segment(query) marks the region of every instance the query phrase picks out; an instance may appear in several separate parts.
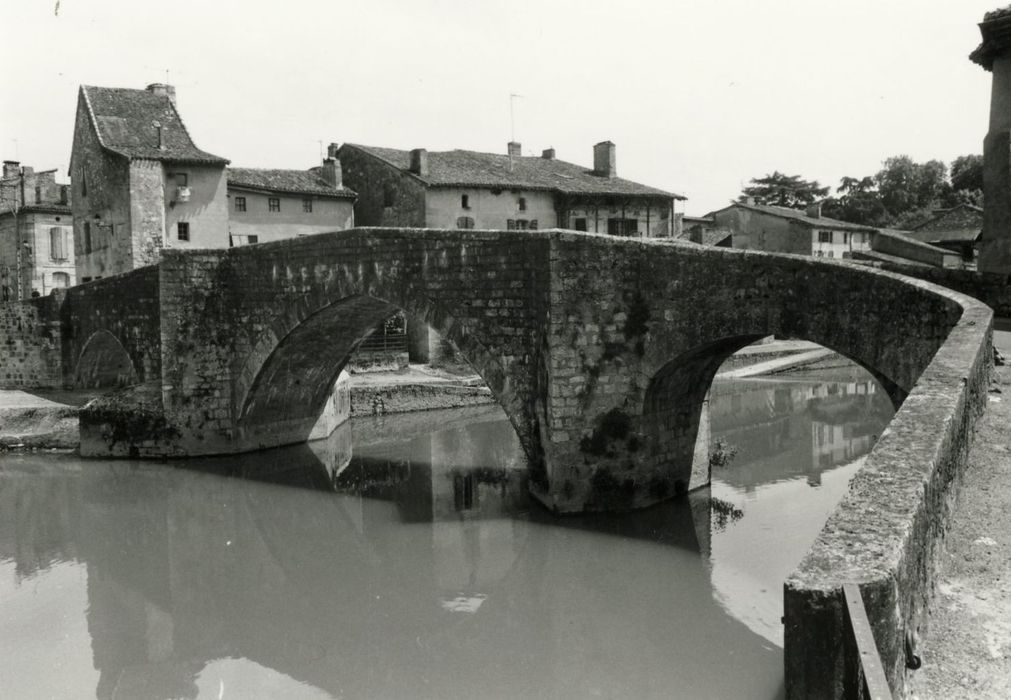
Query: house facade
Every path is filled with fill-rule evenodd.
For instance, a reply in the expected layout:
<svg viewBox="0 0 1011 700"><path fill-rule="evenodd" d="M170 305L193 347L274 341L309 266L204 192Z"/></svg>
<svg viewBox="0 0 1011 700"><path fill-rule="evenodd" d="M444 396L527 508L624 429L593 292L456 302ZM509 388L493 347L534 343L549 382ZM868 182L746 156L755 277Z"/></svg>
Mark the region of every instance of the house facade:
<svg viewBox="0 0 1011 700"><path fill-rule="evenodd" d="M69 195L69 185L57 184L54 170L38 172L15 161L4 161L0 190L0 301L16 300L49 294L54 289L69 287L75 283L75 268L73 246L73 224Z"/></svg>
<svg viewBox="0 0 1011 700"><path fill-rule="evenodd" d="M230 245L239 246L350 228L354 227L354 211L355 193L342 185L340 161L328 156L321 167L305 170L227 168L228 218Z"/></svg>
<svg viewBox="0 0 1011 700"><path fill-rule="evenodd" d="M712 220L716 228L725 229L732 231L732 246L736 248L798 254L832 258L848 258L857 252L870 251L874 228L821 216L820 205L813 205L804 211L781 207L755 204L748 202L736 202L705 217Z"/></svg>
<svg viewBox="0 0 1011 700"><path fill-rule="evenodd" d="M228 210L225 171L227 160L196 148L176 108L174 87L155 83L143 90L81 86L79 93L70 168L75 234L75 259L79 283L156 263L161 248L219 248L228 247Z"/></svg>
<svg viewBox="0 0 1011 700"><path fill-rule="evenodd" d="M634 237L670 237L679 233L680 214L675 211L675 203L685 197L620 178L616 175L614 143L607 141L594 145L594 167L589 168L557 159L553 148L545 150L540 156L522 156L520 143L510 142L504 155L461 150L430 152L425 149L402 150L345 143L337 150L347 185L358 193L355 218L358 225L474 229L506 229L531 230L556 227Z"/></svg>

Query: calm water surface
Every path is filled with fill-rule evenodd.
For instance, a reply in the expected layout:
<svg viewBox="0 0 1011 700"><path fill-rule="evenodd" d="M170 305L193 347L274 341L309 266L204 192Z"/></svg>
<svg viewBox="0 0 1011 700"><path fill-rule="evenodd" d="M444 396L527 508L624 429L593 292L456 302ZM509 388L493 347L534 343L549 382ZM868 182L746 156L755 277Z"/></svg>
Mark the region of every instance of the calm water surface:
<svg viewBox="0 0 1011 700"><path fill-rule="evenodd" d="M732 464L715 471L712 490L632 515L554 520L526 497L523 460L513 431L497 407L356 420L322 442L233 459L186 462L193 470L140 462L104 462L49 455L8 455L0 460L0 696L14 698L650 698L777 698L782 691L781 583L803 554L892 413L886 398L871 381L844 373L837 376L716 383L711 400L713 436L738 449Z"/></svg>

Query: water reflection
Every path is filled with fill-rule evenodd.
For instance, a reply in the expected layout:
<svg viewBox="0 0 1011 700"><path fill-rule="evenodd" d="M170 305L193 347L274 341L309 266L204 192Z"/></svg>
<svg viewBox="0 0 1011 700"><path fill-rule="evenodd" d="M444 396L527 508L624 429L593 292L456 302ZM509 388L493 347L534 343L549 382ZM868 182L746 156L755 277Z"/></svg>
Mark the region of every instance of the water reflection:
<svg viewBox="0 0 1011 700"><path fill-rule="evenodd" d="M740 412L721 409L722 394L713 399L713 432L733 436L741 452L712 491L742 510L744 527L732 520L717 529L707 493L628 516L554 520L527 499L522 455L511 428L496 408L359 421L322 442L231 459L193 461L199 472L142 463L80 461L70 457L9 456L0 461L0 597L5 641L0 641L0 676L10 697L58 696L135 697L779 697L782 692L781 652L766 628L778 626L778 611L755 623L755 592L728 573L733 565L764 585L738 549L770 547L752 539L764 526L763 491L830 471L815 454L844 458L845 450L817 450L815 423L846 427L851 442L872 434L847 419L850 393L802 396L779 385L747 388L740 406L763 405L774 439L737 420ZM824 513L804 530L813 539Z"/></svg>

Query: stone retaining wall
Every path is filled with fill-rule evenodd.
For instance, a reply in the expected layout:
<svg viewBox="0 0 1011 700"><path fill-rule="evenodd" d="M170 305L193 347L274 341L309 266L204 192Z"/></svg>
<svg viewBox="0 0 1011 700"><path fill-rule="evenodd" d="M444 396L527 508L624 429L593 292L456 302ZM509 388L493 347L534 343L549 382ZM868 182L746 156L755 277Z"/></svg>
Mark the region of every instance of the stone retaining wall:
<svg viewBox="0 0 1011 700"><path fill-rule="evenodd" d="M16 301L0 304L0 388L57 388L62 385L61 340L59 317L57 312L59 301L58 297L46 297L23 301Z"/></svg>
<svg viewBox="0 0 1011 700"><path fill-rule="evenodd" d="M848 637L845 607L841 586L849 581L859 584L890 685L897 696L906 695L906 639L915 640L927 614L943 539L973 436L973 426L985 407L992 356L992 310L971 298L919 282L915 282L962 308L961 316L851 483L850 489L797 569L785 583L785 667L788 698L830 698L853 697L858 658Z"/></svg>

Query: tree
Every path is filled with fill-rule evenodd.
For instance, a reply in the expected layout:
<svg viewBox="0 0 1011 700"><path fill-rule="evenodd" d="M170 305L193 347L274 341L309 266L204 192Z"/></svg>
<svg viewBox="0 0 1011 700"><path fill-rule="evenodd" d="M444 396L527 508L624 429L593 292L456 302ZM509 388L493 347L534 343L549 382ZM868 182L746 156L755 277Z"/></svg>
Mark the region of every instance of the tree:
<svg viewBox="0 0 1011 700"><path fill-rule="evenodd" d="M882 202L893 220L913 210L928 208L936 204L946 189L947 166L942 162L935 159L922 164L915 163L908 155L888 157L883 163L883 167L874 177Z"/></svg>
<svg viewBox="0 0 1011 700"><path fill-rule="evenodd" d="M837 192L840 196L827 199L823 205L823 215L853 223L874 226L887 226L889 218L873 178L869 176L858 178L846 176L841 179Z"/></svg>
<svg viewBox="0 0 1011 700"><path fill-rule="evenodd" d="M973 190L983 190L983 159L980 154L958 156L951 164L950 177L952 187L954 191Z"/></svg>
<svg viewBox="0 0 1011 700"><path fill-rule="evenodd" d="M827 195L829 191L829 187L821 187L817 181L810 181L804 180L798 175L787 175L778 171L760 178L751 178L751 186L743 189L738 201L744 202L753 197L756 204L771 205L794 208L802 208Z"/></svg>

